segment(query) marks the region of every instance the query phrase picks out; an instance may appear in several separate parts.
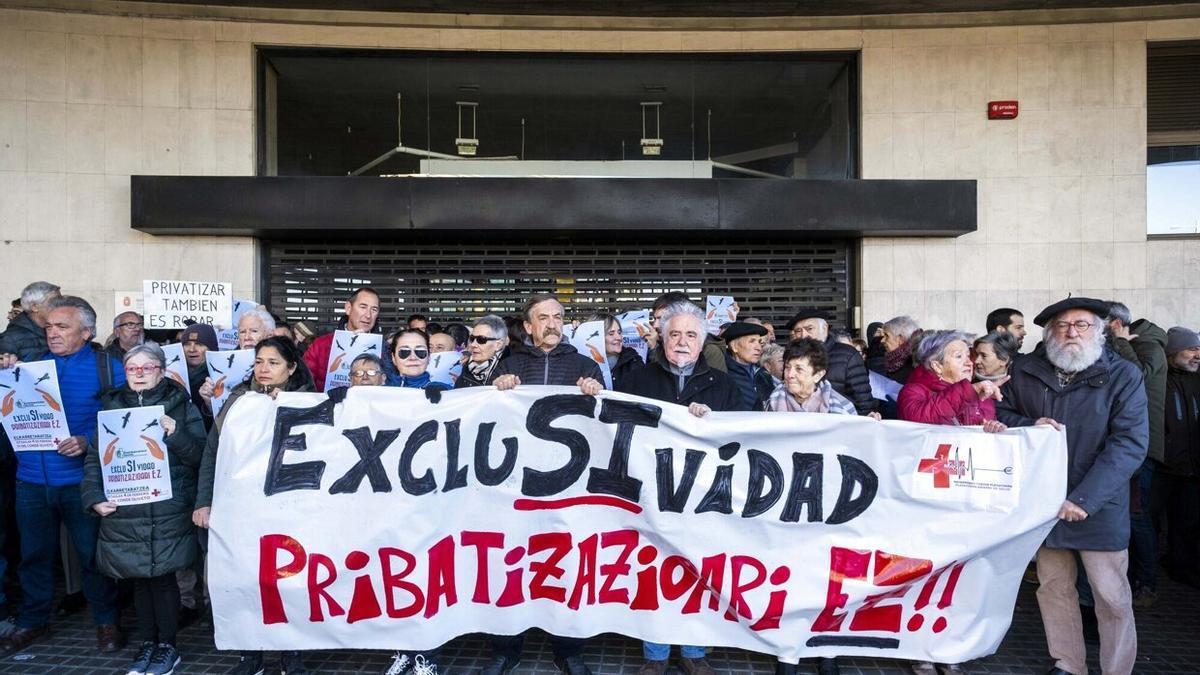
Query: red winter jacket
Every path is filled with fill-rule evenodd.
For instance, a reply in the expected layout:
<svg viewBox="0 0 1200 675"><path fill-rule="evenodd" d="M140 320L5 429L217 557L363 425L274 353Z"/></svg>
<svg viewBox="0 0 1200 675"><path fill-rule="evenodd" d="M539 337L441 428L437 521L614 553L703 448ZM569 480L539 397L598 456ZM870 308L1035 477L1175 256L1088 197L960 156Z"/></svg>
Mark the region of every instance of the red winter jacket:
<svg viewBox="0 0 1200 675"><path fill-rule="evenodd" d="M898 398L898 413L901 420L928 424L969 426L980 425L983 421L996 419L994 401L990 399L980 401L968 378L952 384L944 381L936 374L923 366L917 366L910 375Z"/></svg>

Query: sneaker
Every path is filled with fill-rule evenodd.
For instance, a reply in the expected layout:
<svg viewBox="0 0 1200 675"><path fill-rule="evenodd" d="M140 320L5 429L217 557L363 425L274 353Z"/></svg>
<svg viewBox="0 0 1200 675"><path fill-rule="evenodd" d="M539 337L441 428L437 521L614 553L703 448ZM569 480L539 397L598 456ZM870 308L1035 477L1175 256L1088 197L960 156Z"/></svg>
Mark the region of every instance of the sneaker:
<svg viewBox="0 0 1200 675"><path fill-rule="evenodd" d="M480 670L478 675L507 675L520 664L520 659L510 659L501 655L496 655L489 664Z"/></svg>
<svg viewBox="0 0 1200 675"><path fill-rule="evenodd" d="M1146 609L1152 607L1157 600L1157 595L1155 591L1145 586L1141 586L1135 592L1133 596L1132 603L1133 607L1141 609Z"/></svg>
<svg viewBox="0 0 1200 675"><path fill-rule="evenodd" d="M280 658L280 665L281 675L309 675L309 671L304 664L300 651L289 651L281 653Z"/></svg>
<svg viewBox="0 0 1200 675"><path fill-rule="evenodd" d="M146 671L146 675L172 675L181 661L181 657L176 649L173 645L166 643L160 643L155 651Z"/></svg>
<svg viewBox="0 0 1200 675"><path fill-rule="evenodd" d="M257 652L252 654L243 654L240 658L238 663L229 671L229 675L264 675L263 655Z"/></svg>
<svg viewBox="0 0 1200 675"><path fill-rule="evenodd" d="M564 659L556 657L554 660L554 664L560 671L569 675L592 675L590 670L586 665L580 655L574 655Z"/></svg>
<svg viewBox="0 0 1200 675"><path fill-rule="evenodd" d="M935 665L931 662L916 662L911 667L912 672L916 675L938 675Z"/></svg>
<svg viewBox="0 0 1200 675"><path fill-rule="evenodd" d="M716 671L710 665L705 658L692 659L686 658L680 658L680 665L684 673L688 675L716 675Z"/></svg>
<svg viewBox="0 0 1200 675"><path fill-rule="evenodd" d="M668 660L649 660L645 661L638 671L638 675L663 675L668 670Z"/></svg>
<svg viewBox="0 0 1200 675"><path fill-rule="evenodd" d="M415 658L415 661L412 670L413 675L437 675L437 665L432 661L427 660L423 655L418 654Z"/></svg>
<svg viewBox="0 0 1200 675"><path fill-rule="evenodd" d="M145 675L149 666L157 645L151 641L143 641L137 655L133 662L129 665L126 675Z"/></svg>
<svg viewBox="0 0 1200 675"><path fill-rule="evenodd" d="M389 668L385 671L384 675L401 675L412 668L412 663L407 654L398 651L393 655L393 660Z"/></svg>

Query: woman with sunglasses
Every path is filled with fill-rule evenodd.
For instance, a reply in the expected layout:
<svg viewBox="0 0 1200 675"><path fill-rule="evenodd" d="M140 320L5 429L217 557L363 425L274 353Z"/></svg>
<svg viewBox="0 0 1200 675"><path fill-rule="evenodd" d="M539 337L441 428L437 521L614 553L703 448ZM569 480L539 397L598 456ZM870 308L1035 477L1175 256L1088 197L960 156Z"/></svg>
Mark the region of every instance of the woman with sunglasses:
<svg viewBox="0 0 1200 675"><path fill-rule="evenodd" d="M507 355L508 333L505 321L497 315L487 315L474 322L467 343L468 360L454 388L463 388L490 385L496 376L497 365Z"/></svg>
<svg viewBox="0 0 1200 675"><path fill-rule="evenodd" d="M427 335L423 330L414 328L404 328L393 334L389 341L392 362L395 367L395 373L388 373L388 380L385 386L425 389L448 389L445 384L432 381L427 370L431 352Z"/></svg>
<svg viewBox="0 0 1200 675"><path fill-rule="evenodd" d="M165 356L161 348L153 342L132 346L123 357L126 384L101 396L102 409L107 410L162 405L165 414L156 420L164 432L172 495L168 500L144 504L117 506L106 498L102 477L99 442L94 437L86 458L81 493L83 507L101 516L95 559L97 570L112 578L132 580L140 648L129 672L170 673L181 660L175 645L181 605L175 572L190 568L199 552L191 516L196 495L197 473L205 438L204 424L186 389L164 375Z"/></svg>
<svg viewBox="0 0 1200 675"><path fill-rule="evenodd" d="M200 468L195 510L191 517L196 526L207 529L209 525L216 473L216 457L225 420L239 399L250 392L265 394L274 398L281 391L313 391L313 377L304 362L300 351L290 339L278 336L270 336L259 341L255 347L255 361L253 370L247 380L235 386L216 418L207 438ZM233 675L255 675L263 672L263 652L243 651L239 660L229 672ZM308 671L299 651L287 651L280 654L280 670L289 675L307 675Z"/></svg>

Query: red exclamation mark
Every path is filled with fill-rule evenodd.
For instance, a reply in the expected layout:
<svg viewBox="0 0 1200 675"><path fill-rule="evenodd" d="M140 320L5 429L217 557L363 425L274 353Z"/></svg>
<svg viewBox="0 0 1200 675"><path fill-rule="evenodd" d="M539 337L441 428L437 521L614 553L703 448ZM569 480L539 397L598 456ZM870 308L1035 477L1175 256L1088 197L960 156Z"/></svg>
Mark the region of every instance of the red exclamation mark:
<svg viewBox="0 0 1200 675"><path fill-rule="evenodd" d="M915 613L907 623L908 630L914 632L921 628L925 617L919 613L929 605L936 587L945 571L950 570L947 583L937 604L937 609L944 609L952 604L952 597L963 568L966 562L950 564L935 571L924 584L914 606ZM940 616L934 621L933 630L936 634L943 632L947 626L947 621L944 616Z"/></svg>

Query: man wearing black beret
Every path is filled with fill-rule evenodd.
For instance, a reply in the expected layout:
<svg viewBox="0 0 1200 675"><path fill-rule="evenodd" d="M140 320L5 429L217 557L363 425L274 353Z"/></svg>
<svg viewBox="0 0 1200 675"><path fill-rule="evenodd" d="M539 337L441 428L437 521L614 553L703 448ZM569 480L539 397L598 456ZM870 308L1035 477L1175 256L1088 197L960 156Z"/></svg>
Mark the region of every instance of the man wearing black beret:
<svg viewBox="0 0 1200 675"><path fill-rule="evenodd" d="M1067 298L1045 308L1033 321L1044 329L1042 345L1032 354L1016 363L997 407L997 419L1011 427L1044 424L1066 429L1068 472L1066 498L1058 513L1059 520L1037 553L1037 568L1040 586L1037 595L1050 655L1056 662L1050 674L1085 675L1088 671L1076 582L1076 559L1082 562L1094 592L1101 644L1101 666L1104 673L1131 673L1135 662L1137 646L1130 585L1127 576L1130 523L1129 481L1146 456L1149 436L1146 393L1139 368L1105 348L1104 322L1109 312L1108 303L1090 298Z"/></svg>
<svg viewBox="0 0 1200 675"><path fill-rule="evenodd" d="M868 415L876 410L877 405L871 393L870 378L862 357L854 347L836 341L830 336L828 313L823 310L812 308L807 308L799 311L787 325L791 340L803 338L811 338L824 343L828 356L829 364L825 378L836 392L850 400L854 405L859 415Z"/></svg>

